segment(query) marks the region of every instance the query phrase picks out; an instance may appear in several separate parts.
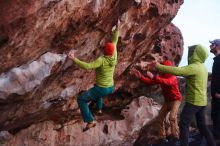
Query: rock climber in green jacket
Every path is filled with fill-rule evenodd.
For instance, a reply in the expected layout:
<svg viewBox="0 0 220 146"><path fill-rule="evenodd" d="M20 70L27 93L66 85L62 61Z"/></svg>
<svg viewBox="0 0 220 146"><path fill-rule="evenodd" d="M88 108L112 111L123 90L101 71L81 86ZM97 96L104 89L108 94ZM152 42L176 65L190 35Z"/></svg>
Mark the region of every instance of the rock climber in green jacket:
<svg viewBox="0 0 220 146"><path fill-rule="evenodd" d="M87 70L91 69L95 69L96 73L96 82L94 86L85 92L82 93L77 99L78 104L84 121L88 124L86 126L83 130L83 132L91 128L96 126L96 123L94 122L94 118L88 106L88 102L93 101L95 102L98 109L98 113L102 114L101 113L102 105L102 97L106 96L114 91L114 82L113 78L115 67L117 63L117 44L119 35L119 31L117 26L115 30L114 30L112 42L107 42L103 48L103 52L104 56L102 56L98 57L95 61L88 63L82 61L75 57L73 51L68 52L68 58L73 59L74 63L78 65L79 67Z"/></svg>
<svg viewBox="0 0 220 146"><path fill-rule="evenodd" d="M206 48L201 45L195 45L189 47L188 60L188 65L183 67L174 67L166 66L153 62L150 64L151 68L157 68L155 69L161 72L166 73L167 73L179 76L184 76L186 79L186 102L183 108L180 118L180 140L181 146L188 146L189 128L189 127L194 115L195 115L197 124L197 126L200 132L206 139L209 146L215 146L215 144L214 139L212 134L207 127L205 121L205 109L207 105L207 87L208 73L207 69L204 64L204 63L208 56L208 52Z"/></svg>

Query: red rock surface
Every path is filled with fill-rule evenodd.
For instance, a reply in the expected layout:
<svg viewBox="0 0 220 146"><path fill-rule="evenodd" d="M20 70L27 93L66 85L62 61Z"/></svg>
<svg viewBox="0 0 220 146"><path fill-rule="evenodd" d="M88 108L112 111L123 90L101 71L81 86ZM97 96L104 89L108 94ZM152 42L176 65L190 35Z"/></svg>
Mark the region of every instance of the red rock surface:
<svg viewBox="0 0 220 146"><path fill-rule="evenodd" d="M29 142L27 135L31 135L32 127L37 126L41 136L41 127L45 127L45 123L49 123L48 127L52 127L57 124L66 124L81 119L75 99L79 92L87 89L93 85L94 81L94 71L86 71L78 68L74 65L62 70L62 66L65 60L66 52L73 48L76 50L76 55L80 58L87 61L91 61L101 54L100 47L111 38L111 28L120 20L120 37L118 47L118 63L115 74L115 81L116 93L110 97L105 99L106 110L108 117L99 121L101 123L107 120L120 119L120 111L135 98L146 93L152 94L154 90L141 84L135 79L128 74L130 67L135 66L144 65L152 60L163 60L164 57L172 59L177 65L181 59L183 48L183 40L180 31L171 22L184 0L107 0L77 0L73 1L69 0L40 0L36 1L32 0L10 0L6 1L0 0L0 74L0 131L8 131L15 137L8 143L16 145L20 139L27 139L27 145L34 145L38 142L42 145L48 145L42 141L33 141ZM75 141L65 133L58 132L54 139L53 143L63 137L67 138L67 143ZM50 131L46 132L42 130L43 137L50 137ZM74 126L79 127L78 121ZM79 137L85 137L82 133ZM114 114L116 108L117 114ZM97 142L97 145L102 144Z"/></svg>
<svg viewBox="0 0 220 146"><path fill-rule="evenodd" d="M17 145L48 145L53 146L68 145L75 146L108 145L116 145L121 143L126 137L131 136L135 133L141 128L143 124L148 122L158 114L158 110L160 109L160 105L156 104L153 100L143 96L142 97L135 99L128 105L129 109L123 109L122 114L125 118L121 120L106 119L106 115L104 115L105 119L104 121L99 118L99 124L94 128L82 134L82 121L77 121L73 120L69 122L65 123L63 128L59 128L62 126L51 121L41 122L43 123L34 124L27 128L23 130L17 134L7 142L6 146ZM133 143L131 141L130 145Z"/></svg>

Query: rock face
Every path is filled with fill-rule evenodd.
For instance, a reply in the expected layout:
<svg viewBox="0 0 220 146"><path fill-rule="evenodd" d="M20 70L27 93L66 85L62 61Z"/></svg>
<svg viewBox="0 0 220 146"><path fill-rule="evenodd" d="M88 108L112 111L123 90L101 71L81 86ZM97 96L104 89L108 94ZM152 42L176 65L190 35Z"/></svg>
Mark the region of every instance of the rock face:
<svg viewBox="0 0 220 146"><path fill-rule="evenodd" d="M183 50L183 40L180 31L171 22L184 0L74 0L40 0L36 1L32 0L12 0L6 1L0 0L0 74L0 131L9 134L13 137L10 141L5 141L5 145L81 145L86 136L96 140L94 145L99 145L116 140L113 132L105 141L98 130L99 128L103 129L105 124L101 124L107 122L107 126L114 125L114 121L126 119L119 113L137 97L141 95L151 94L158 89L150 88L140 83L128 74L130 68L134 66L145 66L149 61L156 60L161 61L166 58L170 59L177 65L181 58ZM97 129L85 134L79 132L81 123L79 122L81 118L75 98L83 90L90 88L94 83L95 76L94 71L88 71L80 69L74 65L68 66L64 69L62 68L66 58L66 52L73 48L76 52L76 56L82 60L89 61L93 60L101 54L101 48L106 41L110 40L112 27L120 20L120 37L118 45L118 62L115 73L115 93L104 100L106 117L98 119L99 125ZM52 132L54 125L61 125L61 130ZM63 138L66 139L60 144L55 143ZM122 127L123 131L129 130L126 127ZM69 136L69 132L78 137ZM122 133L124 139L126 136L126 132ZM51 143L47 143L48 137ZM143 126L145 121L141 121ZM62 125L67 125L63 129ZM134 131L134 126L130 128ZM23 139L23 144L19 142Z"/></svg>
<svg viewBox="0 0 220 146"><path fill-rule="evenodd" d="M66 145L77 146L114 145L118 145L129 136L131 136L141 128L143 124L148 122L158 114L158 110L160 109L160 105L153 102L153 100L143 96L133 100L128 106L129 109L123 109L122 114L125 118L122 120L109 120L99 121L99 124L94 128L88 131L84 134L82 134L82 123L74 120L70 122L65 123L64 127L60 129L60 125L57 125L50 121L45 122L38 124L34 124L28 128L22 131L11 139L7 144L9 146L14 145L14 140L16 141L16 145L48 145L55 146ZM134 143L132 141L130 144Z"/></svg>

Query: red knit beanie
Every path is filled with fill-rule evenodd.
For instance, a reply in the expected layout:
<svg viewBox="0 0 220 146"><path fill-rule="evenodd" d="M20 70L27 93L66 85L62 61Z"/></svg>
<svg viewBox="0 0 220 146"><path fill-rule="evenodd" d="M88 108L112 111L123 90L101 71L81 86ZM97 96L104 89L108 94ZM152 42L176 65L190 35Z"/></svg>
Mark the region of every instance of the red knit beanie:
<svg viewBox="0 0 220 146"><path fill-rule="evenodd" d="M114 52L115 48L115 45L112 43L106 43L104 47L104 55L107 56L112 56Z"/></svg>
<svg viewBox="0 0 220 146"><path fill-rule="evenodd" d="M171 61L167 60L163 61L161 64L168 66L173 66L173 63Z"/></svg>

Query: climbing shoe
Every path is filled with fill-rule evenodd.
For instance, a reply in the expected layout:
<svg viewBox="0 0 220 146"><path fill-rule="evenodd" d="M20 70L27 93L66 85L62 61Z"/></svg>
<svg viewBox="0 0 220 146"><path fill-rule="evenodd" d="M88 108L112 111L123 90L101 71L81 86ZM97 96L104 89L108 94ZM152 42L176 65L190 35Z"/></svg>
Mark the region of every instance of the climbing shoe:
<svg viewBox="0 0 220 146"><path fill-rule="evenodd" d="M96 123L94 122L91 122L87 123L87 124L85 128L83 128L83 132L84 132L90 129L91 128L95 127L96 125Z"/></svg>
<svg viewBox="0 0 220 146"><path fill-rule="evenodd" d="M103 114L102 110L96 110L95 113L95 115L100 116L104 115Z"/></svg>

